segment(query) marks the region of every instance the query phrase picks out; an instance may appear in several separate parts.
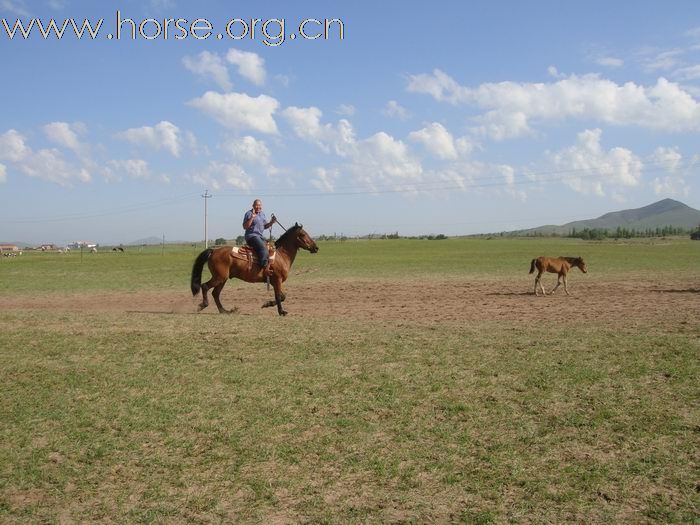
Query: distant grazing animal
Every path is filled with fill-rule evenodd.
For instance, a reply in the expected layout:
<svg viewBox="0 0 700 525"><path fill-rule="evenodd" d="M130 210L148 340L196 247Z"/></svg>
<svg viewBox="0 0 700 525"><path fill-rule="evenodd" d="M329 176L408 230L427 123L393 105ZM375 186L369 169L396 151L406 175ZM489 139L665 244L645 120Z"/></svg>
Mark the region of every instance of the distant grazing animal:
<svg viewBox="0 0 700 525"><path fill-rule="evenodd" d="M223 307L220 301L220 294L228 278L236 278L249 282L266 282L266 277L263 270L257 263L253 264L246 255L241 254L239 249L229 246L205 249L197 257L193 265L191 279L191 290L194 297L201 291L203 299L199 306L200 311L208 306L207 290L213 289L212 295L220 313L232 313ZM281 304L287 298L281 287L287 278L299 248L305 249L312 253L317 253L319 249L315 242L298 223L286 231L275 243L276 252L270 260L270 267L273 273L269 280L273 286L275 295L275 301L267 301L262 307L277 306L279 315L287 315ZM208 263L208 267L212 277L208 282L201 284L201 275L205 263Z"/></svg>
<svg viewBox="0 0 700 525"><path fill-rule="evenodd" d="M535 283L534 292L537 297L538 293L537 289L538 283L544 296L547 294L541 282L541 277L544 272L558 273L558 280L557 284L551 292L553 295L561 284L563 279L566 294L569 295L567 284L567 273L573 267L578 267L583 273L587 273L587 265L581 257L557 257L557 258L541 256L532 260L529 273L532 274L537 269L538 273L535 279Z"/></svg>

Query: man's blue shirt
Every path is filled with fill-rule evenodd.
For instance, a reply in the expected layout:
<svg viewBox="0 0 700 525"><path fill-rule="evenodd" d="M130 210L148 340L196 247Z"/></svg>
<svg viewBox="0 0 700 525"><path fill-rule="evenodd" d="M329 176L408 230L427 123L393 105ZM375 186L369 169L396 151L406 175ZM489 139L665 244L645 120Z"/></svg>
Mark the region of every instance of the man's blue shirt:
<svg viewBox="0 0 700 525"><path fill-rule="evenodd" d="M260 211L256 216L250 226L250 227L245 230L245 236L254 235L264 238L264 229L267 222L264 212ZM252 210L249 210L245 213L243 223L245 224L252 216Z"/></svg>

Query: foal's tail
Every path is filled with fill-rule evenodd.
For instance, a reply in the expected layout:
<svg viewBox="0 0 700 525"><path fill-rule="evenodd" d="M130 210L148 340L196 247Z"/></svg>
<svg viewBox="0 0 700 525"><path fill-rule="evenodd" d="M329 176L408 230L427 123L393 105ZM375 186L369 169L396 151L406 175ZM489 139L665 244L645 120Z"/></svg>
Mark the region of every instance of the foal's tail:
<svg viewBox="0 0 700 525"><path fill-rule="evenodd" d="M532 259L529 273L531 274L534 273L535 269L536 259Z"/></svg>
<svg viewBox="0 0 700 525"><path fill-rule="evenodd" d="M213 251L210 247L200 253L196 259L193 266L192 270L191 283L191 289L193 296L196 296L199 292L201 288L201 276L204 265L211 255Z"/></svg>

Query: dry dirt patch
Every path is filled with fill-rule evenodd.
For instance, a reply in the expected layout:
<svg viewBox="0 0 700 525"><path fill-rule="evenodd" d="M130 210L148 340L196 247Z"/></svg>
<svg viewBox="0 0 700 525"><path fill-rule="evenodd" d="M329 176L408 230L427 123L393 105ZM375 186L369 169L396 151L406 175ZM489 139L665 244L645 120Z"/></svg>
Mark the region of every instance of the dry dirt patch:
<svg viewBox="0 0 700 525"><path fill-rule="evenodd" d="M285 307L291 315L320 318L399 320L412 322L475 321L597 321L652 321L662 319L666 322L690 323L700 318L700 283L687 280L647 280L594 282L589 279L570 279L571 296L567 296L561 287L554 296L534 297L530 280L506 281L492 279L468 280L371 280L349 279L336 281L324 280L288 283ZM0 311L15 309L125 313L196 314L200 297L194 298L186 291L159 291L78 293L4 297L0 305ZM261 309L262 303L273 298L272 290L267 291L265 285L229 281L220 296L226 308L238 308L238 315L260 317L277 317L276 308ZM210 306L198 315L218 314L215 306L210 299ZM547 281L544 286L550 291L555 281Z"/></svg>

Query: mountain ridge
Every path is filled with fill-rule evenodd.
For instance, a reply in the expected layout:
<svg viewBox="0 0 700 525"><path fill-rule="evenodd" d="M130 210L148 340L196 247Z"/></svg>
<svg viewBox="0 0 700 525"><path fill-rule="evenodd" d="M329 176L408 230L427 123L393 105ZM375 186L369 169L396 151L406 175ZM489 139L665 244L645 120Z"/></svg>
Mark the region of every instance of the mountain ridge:
<svg viewBox="0 0 700 525"><path fill-rule="evenodd" d="M691 230L700 225L700 211L674 199L667 198L642 207L605 213L597 218L574 221L560 225L545 225L533 228L511 232L523 235L539 234L544 235L568 235L572 230L595 229L614 230L620 227L630 229L643 230L669 226Z"/></svg>

